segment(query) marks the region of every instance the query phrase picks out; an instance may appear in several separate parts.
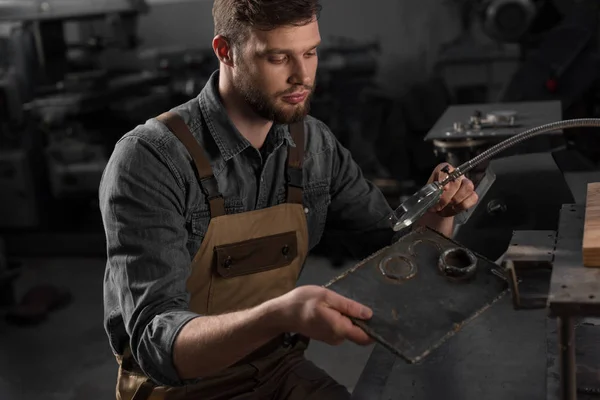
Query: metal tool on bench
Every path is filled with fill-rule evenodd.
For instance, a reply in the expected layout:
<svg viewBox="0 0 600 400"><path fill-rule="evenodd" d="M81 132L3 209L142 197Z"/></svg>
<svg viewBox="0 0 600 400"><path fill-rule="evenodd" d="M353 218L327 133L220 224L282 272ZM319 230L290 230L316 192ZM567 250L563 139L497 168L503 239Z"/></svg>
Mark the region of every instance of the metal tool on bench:
<svg viewBox="0 0 600 400"><path fill-rule="evenodd" d="M395 210L389 218L394 231L401 231L409 227L422 216L432 207L437 204L443 193L445 185L456 180L470 170L482 162L511 147L525 140L538 135L562 129L581 127L600 127L600 119L592 118L586 119L577 119L560 121L544 125L527 130L517 135L503 141L470 160L464 163L452 171L445 171L448 176L441 181L428 184L423 187L404 202ZM458 223L465 218L463 214L460 214L457 221Z"/></svg>

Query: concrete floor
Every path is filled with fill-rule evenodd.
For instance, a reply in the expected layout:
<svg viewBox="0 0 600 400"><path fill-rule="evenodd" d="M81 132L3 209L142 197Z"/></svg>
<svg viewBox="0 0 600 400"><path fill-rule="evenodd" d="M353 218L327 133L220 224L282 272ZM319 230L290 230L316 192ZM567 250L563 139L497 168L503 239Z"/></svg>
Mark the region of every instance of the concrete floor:
<svg viewBox="0 0 600 400"><path fill-rule="evenodd" d="M4 315L0 316L0 400L27 400L114 399L114 390L117 366L109 347L103 327L102 284L104 269L104 259L73 259L24 259L22 274L16 284L16 294L19 299L26 290L37 284L51 284L68 288L74 296L74 301L64 309L51 313L46 321L34 327L16 327L5 322ZM306 356L330 374L352 391L374 346L360 347L350 343L335 347L312 341ZM335 270L326 259L314 256L310 257L298 284L323 284L350 264Z"/></svg>

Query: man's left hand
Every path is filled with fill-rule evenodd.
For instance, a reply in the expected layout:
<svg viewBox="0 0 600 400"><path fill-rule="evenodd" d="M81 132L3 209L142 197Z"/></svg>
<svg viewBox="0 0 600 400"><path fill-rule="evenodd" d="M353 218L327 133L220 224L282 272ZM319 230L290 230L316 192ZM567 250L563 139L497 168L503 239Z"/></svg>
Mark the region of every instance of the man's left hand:
<svg viewBox="0 0 600 400"><path fill-rule="evenodd" d="M429 211L436 214L441 217L452 217L474 206L478 200L478 196L475 191L473 182L464 176L460 176L456 181L448 183L444 188L444 192L436 206L432 207ZM442 163L436 167L427 183L444 180L448 175L441 170L448 166L449 173L455 169L448 163Z"/></svg>

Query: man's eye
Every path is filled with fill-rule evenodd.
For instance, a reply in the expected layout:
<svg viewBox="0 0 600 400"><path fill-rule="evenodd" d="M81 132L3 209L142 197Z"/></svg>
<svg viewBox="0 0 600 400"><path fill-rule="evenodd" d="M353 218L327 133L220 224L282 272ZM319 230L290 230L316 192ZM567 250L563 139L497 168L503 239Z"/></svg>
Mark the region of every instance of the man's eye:
<svg viewBox="0 0 600 400"><path fill-rule="evenodd" d="M316 56L317 52L315 51L310 52L306 53L308 57L309 56Z"/></svg>
<svg viewBox="0 0 600 400"><path fill-rule="evenodd" d="M285 62L286 58L287 57L271 57L270 59L269 57L269 62L277 64L281 64L281 63Z"/></svg>

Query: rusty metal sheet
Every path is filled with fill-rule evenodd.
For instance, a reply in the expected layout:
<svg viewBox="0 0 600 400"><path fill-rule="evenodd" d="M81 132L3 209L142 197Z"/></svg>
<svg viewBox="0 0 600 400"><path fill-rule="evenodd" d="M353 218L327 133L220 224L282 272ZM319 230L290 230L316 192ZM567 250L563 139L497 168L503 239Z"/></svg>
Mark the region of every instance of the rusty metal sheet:
<svg viewBox="0 0 600 400"><path fill-rule="evenodd" d="M371 307L375 313L370 321L354 321L371 336L393 353L410 363L417 363L463 328L465 324L477 317L506 293L507 285L498 265L477 254L471 252L459 244L428 228L418 227L392 245L381 250L331 281L325 286L334 291ZM466 279L457 279L464 271L475 271ZM446 257L447 264L440 263L440 259Z"/></svg>
<svg viewBox="0 0 600 400"><path fill-rule="evenodd" d="M577 383L577 392L578 400L587 400L600 399L600 345L600 320L588 319L582 319L576 324L575 331L575 340L577 373L576 377ZM561 386L560 377L561 377L560 366L558 335L558 328L556 319L547 318L547 400L561 400L561 395L560 390Z"/></svg>
<svg viewBox="0 0 600 400"><path fill-rule="evenodd" d="M563 315L584 316L600 316L600 269L583 267L582 249L585 209L585 205L566 205L561 208L558 233L554 258L548 301L549 310L553 316Z"/></svg>

